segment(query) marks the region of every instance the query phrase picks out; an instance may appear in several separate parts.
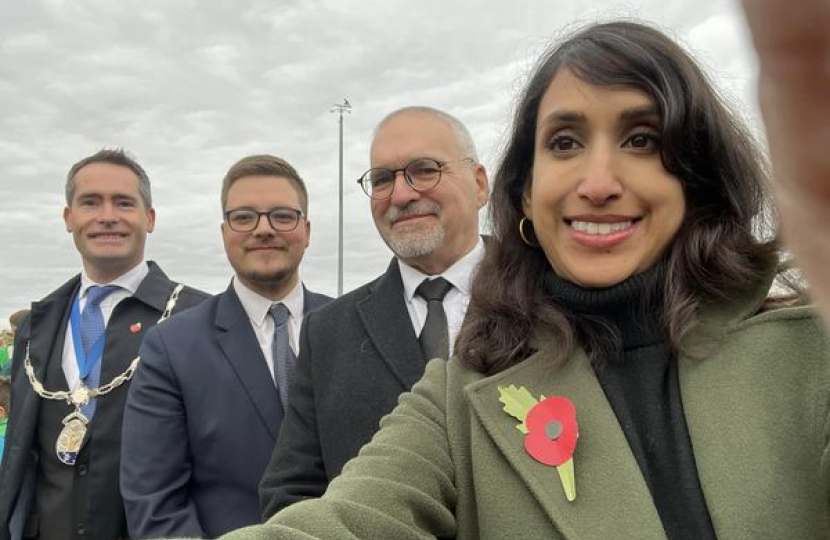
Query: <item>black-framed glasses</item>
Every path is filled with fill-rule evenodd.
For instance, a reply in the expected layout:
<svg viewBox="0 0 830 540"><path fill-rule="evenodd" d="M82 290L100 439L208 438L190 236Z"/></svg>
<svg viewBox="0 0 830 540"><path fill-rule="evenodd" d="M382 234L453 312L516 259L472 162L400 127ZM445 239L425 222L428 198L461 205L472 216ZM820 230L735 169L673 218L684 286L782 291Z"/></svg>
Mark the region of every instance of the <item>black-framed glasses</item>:
<svg viewBox="0 0 830 540"><path fill-rule="evenodd" d="M250 232L255 230L258 226L262 216L266 216L269 224L274 230L282 232L287 232L295 229L298 225L301 218L304 217L304 213L298 209L283 207L278 207L267 211L262 212L249 208L240 208L226 211L224 215L226 222L231 229L237 232Z"/></svg>
<svg viewBox="0 0 830 540"><path fill-rule="evenodd" d="M419 158L410 162L400 169L374 168L368 170L357 180L365 193L372 199L387 199L391 197L393 192L397 173L402 172L407 183L413 190L420 192L426 192L436 187L440 181L444 167L453 162L443 162L430 158ZM467 161L471 163L476 163L472 158L467 157L455 162Z"/></svg>

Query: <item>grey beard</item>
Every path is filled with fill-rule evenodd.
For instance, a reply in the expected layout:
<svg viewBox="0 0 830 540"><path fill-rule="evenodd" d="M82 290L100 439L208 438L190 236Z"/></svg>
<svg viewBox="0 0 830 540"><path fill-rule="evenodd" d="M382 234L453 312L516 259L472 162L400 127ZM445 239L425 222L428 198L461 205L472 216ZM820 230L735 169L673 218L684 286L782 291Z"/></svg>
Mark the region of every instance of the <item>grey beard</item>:
<svg viewBox="0 0 830 540"><path fill-rule="evenodd" d="M384 239L389 248L400 258L405 259L409 259L421 257L429 254L436 250L443 244L444 238L444 230L442 226L437 225L426 230L414 232L407 234L392 234L388 237Z"/></svg>
<svg viewBox="0 0 830 540"><path fill-rule="evenodd" d="M418 258L429 254L438 249L444 241L444 230L442 224L438 223L427 229L408 232L397 232L393 231L381 236L386 244L399 258L406 259ZM390 207L383 217L389 225L402 216L430 214L441 215L441 206L429 199L410 203L404 207Z"/></svg>

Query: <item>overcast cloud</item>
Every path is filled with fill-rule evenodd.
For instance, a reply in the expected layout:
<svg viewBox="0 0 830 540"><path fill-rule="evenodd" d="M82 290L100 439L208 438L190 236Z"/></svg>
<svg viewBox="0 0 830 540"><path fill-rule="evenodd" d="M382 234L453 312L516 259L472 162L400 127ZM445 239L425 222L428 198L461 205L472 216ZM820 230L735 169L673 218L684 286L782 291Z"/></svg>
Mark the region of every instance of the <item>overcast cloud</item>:
<svg viewBox="0 0 830 540"><path fill-rule="evenodd" d="M481 160L491 171L495 168L516 93L532 63L551 40L575 24L621 17L649 20L678 38L705 66L721 89L757 124L753 91L756 66L736 0L642 0L633 2L522 0L405 1L385 0L0 0L0 205L3 272L0 281L0 326L7 326L7 315L50 292L80 270L80 261L61 219L64 176L72 163L102 147L123 147L133 154L151 175L158 228L148 239L147 257L159 262L170 277L214 293L224 290L231 274L220 240L219 188L222 176L235 160L254 153L272 153L291 161L307 182L310 194L311 244L302 266L302 278L311 289L332 295L337 291L338 117L329 110L347 97L355 109L345 117L344 172L344 290L350 290L384 271L391 254L379 238L369 215L368 200L354 181L368 167L368 147L373 126L389 111L407 105L429 105L449 111L466 123L477 143Z"/></svg>

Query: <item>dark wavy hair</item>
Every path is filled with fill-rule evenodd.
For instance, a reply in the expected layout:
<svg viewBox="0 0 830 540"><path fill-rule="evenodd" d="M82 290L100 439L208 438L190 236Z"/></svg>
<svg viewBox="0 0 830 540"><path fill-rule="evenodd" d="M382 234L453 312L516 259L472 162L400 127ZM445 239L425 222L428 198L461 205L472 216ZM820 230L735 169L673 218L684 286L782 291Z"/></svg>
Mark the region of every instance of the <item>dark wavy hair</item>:
<svg viewBox="0 0 830 540"><path fill-rule="evenodd" d="M590 85L639 89L653 99L661 119L661 158L664 168L682 182L686 205L685 220L660 261L663 310L659 315L673 350L678 352L683 335L694 326L698 306L707 299L728 299L734 292L749 289L779 264L778 244L768 210L766 159L744 125L728 110L697 64L683 49L658 30L639 23L625 21L596 24L583 28L547 52L540 60L518 101L509 140L495 177L489 210L493 236L471 287L471 302L456 345L461 361L488 375L505 369L524 359L531 351L530 341L539 327L550 329L561 345L556 361L561 363L580 342L593 360L590 334L577 326L566 309L556 305L543 294L544 275L551 271L543 250L526 245L519 236L518 223L522 216L522 196L530 182L534 156L536 124L540 101L557 73L566 69Z"/></svg>

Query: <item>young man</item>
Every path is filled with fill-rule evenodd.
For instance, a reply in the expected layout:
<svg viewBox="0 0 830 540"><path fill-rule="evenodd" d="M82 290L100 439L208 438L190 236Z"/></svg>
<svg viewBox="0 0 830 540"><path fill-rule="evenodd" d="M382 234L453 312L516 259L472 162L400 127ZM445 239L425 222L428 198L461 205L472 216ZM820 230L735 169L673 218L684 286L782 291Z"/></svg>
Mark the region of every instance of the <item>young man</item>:
<svg viewBox="0 0 830 540"><path fill-rule="evenodd" d="M462 123L446 113L426 107L409 107L389 114L377 127L371 148L371 169L361 178L378 232L395 255L384 275L336 300L308 317L303 328L297 377L281 436L259 490L264 519L282 508L304 498L319 497L342 468L377 431L379 419L395 407L400 393L408 390L422 376L427 360L437 356L446 358L466 312L471 274L485 251L479 232L478 212L488 199L488 179L484 167L478 162L473 141ZM444 283L443 297L428 301L420 295L422 283Z"/></svg>
<svg viewBox="0 0 830 540"><path fill-rule="evenodd" d="M70 170L66 182L66 205L63 215L67 231L72 234L82 262L82 272L39 302L32 303L31 312L17 331L12 367L12 399L4 459L0 473L0 540L35 538L41 540L95 540L128 536L118 480L122 413L139 345L145 333L157 323L171 303L176 313L205 299L205 294L185 287L180 291L154 263L144 261L145 242L155 223L149 180L141 166L121 150L103 150L76 163Z"/></svg>
<svg viewBox="0 0 830 540"><path fill-rule="evenodd" d="M288 384L296 358L299 330L305 314L331 299L309 291L300 283L299 266L309 242L308 198L304 183L293 167L279 158L265 155L246 157L231 167L224 179L221 199L224 218L221 228L225 249L235 275L227 290L187 313L150 332L141 349L143 363L131 389L125 412L122 458L122 489L132 537L160 537L181 536L209 538L259 521L257 486L273 450L291 388Z"/></svg>

